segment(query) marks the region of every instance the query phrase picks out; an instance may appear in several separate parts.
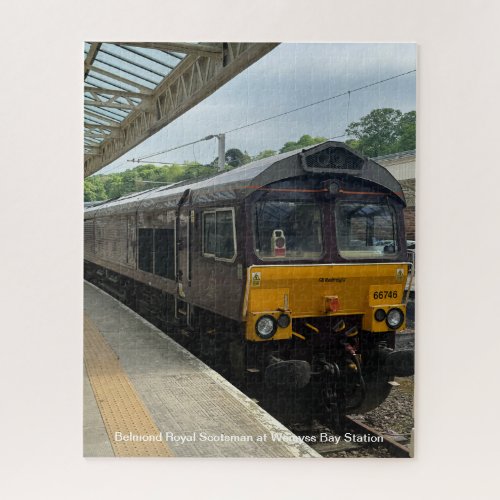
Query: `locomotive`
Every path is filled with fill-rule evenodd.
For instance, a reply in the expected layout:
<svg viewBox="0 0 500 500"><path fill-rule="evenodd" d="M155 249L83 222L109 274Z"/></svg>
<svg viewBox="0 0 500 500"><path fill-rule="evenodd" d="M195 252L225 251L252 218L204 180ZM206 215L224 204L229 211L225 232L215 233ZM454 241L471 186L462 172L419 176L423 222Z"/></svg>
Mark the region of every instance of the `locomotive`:
<svg viewBox="0 0 500 500"><path fill-rule="evenodd" d="M366 412L383 402L389 393L395 376L413 375L413 351L395 349L396 333L405 328L408 293L406 285L413 272L407 257L403 212L405 201L401 186L387 170L340 142L328 141L314 146L265 158L205 179L178 183L124 196L87 209L84 213L84 278L107 290L169 333L248 394L258 399L269 412L289 422L318 420L341 429L345 414Z"/></svg>

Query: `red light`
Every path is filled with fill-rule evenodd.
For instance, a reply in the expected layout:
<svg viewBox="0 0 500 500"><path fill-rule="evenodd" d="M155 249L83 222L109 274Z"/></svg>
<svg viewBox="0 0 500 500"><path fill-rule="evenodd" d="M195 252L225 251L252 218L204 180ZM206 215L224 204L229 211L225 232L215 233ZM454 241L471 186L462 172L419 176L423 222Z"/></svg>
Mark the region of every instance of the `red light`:
<svg viewBox="0 0 500 500"><path fill-rule="evenodd" d="M339 311L340 309L340 302L338 296L329 296L325 297L325 308L326 312L332 312L334 313Z"/></svg>

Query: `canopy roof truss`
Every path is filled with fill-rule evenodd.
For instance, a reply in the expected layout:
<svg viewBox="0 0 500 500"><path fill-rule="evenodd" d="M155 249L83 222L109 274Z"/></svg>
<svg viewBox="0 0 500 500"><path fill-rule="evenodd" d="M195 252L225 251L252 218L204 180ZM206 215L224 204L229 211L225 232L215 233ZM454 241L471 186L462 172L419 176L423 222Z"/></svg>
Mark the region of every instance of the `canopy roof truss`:
<svg viewBox="0 0 500 500"><path fill-rule="evenodd" d="M85 46L84 79L84 176L91 175L118 158L194 106L275 47L277 43L181 43L125 42L119 43L87 42Z"/></svg>

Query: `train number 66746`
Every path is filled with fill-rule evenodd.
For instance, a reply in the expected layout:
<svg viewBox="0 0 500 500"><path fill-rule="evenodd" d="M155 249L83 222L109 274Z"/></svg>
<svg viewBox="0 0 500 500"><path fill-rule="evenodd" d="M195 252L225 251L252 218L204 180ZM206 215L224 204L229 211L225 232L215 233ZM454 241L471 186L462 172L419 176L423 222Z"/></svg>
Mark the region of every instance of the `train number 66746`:
<svg viewBox="0 0 500 500"><path fill-rule="evenodd" d="M376 300L388 298L392 298L394 299L398 297L398 292L394 290L386 290L384 291L374 291L373 294L373 299Z"/></svg>

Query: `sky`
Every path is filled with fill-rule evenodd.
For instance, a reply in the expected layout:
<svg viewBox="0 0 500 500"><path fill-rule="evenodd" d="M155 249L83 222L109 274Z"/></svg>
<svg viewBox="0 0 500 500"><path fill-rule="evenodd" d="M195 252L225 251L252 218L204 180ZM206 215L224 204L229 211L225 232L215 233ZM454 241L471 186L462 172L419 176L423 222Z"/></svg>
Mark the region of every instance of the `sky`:
<svg viewBox="0 0 500 500"><path fill-rule="evenodd" d="M373 83L416 69L416 45L390 43L352 44L283 43L234 78L203 101L150 138L97 173L102 174L121 171L138 166L126 160L139 158L229 130ZM253 156L265 149L279 150L285 142L298 140L304 134L333 138L344 134L347 125L377 108L390 107L406 112L416 109L416 72L306 108L226 135L226 149L237 148ZM184 163L194 161L207 164L217 157L217 141L213 139L150 158L155 161Z"/></svg>

